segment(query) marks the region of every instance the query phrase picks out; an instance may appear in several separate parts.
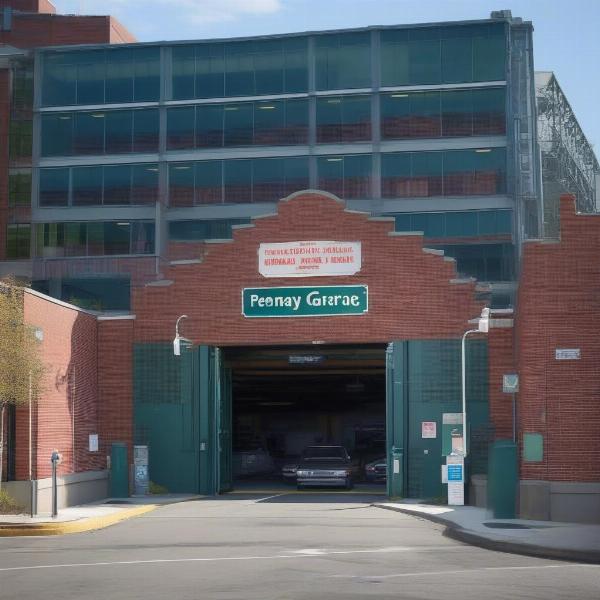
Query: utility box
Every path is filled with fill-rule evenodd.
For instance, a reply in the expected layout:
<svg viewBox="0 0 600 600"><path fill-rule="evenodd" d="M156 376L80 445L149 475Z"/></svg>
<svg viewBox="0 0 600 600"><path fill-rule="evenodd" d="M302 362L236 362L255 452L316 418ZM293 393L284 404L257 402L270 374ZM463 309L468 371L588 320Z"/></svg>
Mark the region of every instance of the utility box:
<svg viewBox="0 0 600 600"><path fill-rule="evenodd" d="M129 497L129 472L127 447L125 443L120 442L116 442L111 445L110 476L110 496L114 498L124 498Z"/></svg>
<svg viewBox="0 0 600 600"><path fill-rule="evenodd" d="M391 497L404 497L403 482L404 475L403 470L403 451L399 448L393 447L391 453L391 459L388 466L388 495Z"/></svg>
<svg viewBox="0 0 600 600"><path fill-rule="evenodd" d="M487 494L488 506L493 512L493 517L503 519L514 519L516 515L516 499L518 480L518 472L517 445L510 440L498 440L491 445L489 453L488 486Z"/></svg>

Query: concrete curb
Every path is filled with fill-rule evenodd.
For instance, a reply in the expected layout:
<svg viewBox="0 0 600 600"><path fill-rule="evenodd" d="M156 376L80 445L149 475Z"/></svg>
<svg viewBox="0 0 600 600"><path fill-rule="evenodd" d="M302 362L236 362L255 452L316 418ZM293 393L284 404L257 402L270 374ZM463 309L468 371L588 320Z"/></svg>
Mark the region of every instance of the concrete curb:
<svg viewBox="0 0 600 600"><path fill-rule="evenodd" d="M438 515L433 515L414 510L388 506L376 503L375 507L419 517L446 526L443 535L452 539L487 549L502 552L553 559L600 564L600 552L563 548L555 548L513 541L493 539L463 528L445 518Z"/></svg>
<svg viewBox="0 0 600 600"><path fill-rule="evenodd" d="M162 505L156 504L148 504L122 510L109 515L79 519L75 521L59 522L54 523L52 522L17 524L8 524L0 525L0 537L23 536L42 536L59 535L84 532L93 530L102 529L122 521L130 519L152 511Z"/></svg>

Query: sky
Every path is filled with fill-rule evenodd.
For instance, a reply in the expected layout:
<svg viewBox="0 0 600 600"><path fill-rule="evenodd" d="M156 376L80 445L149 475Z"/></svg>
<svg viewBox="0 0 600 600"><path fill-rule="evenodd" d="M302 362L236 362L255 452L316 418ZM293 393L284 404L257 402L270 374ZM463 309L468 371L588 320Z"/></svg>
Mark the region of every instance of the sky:
<svg viewBox="0 0 600 600"><path fill-rule="evenodd" d="M534 61L536 70L553 70L588 139L594 146L598 157L600 145L600 119L598 115L600 88L600 0L297 0L52 0L58 11L65 14L112 14L140 41L181 40L218 38L369 26L489 18L491 10L510 9L514 17L520 17L534 24Z"/></svg>

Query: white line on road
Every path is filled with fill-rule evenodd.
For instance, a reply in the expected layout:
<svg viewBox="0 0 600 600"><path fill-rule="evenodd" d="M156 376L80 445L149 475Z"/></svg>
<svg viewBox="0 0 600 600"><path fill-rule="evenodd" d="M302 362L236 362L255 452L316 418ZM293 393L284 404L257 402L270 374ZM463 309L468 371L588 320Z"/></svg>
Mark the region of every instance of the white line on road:
<svg viewBox="0 0 600 600"><path fill-rule="evenodd" d="M254 500L253 503L258 503L263 502L270 499L283 496L287 494L284 493L281 493L277 494Z"/></svg>
<svg viewBox="0 0 600 600"><path fill-rule="evenodd" d="M451 575L468 574L484 571L527 570L544 569L571 568L575 567L600 568L600 564L572 563L566 564L540 565L518 566L488 567L484 567L469 569L432 571L422 572L414 572L380 575L332 575L331 578L354 579L360 579L366 581L372 581L385 579L409 577L426 576Z"/></svg>
<svg viewBox="0 0 600 600"><path fill-rule="evenodd" d="M289 550L284 554L261 556L217 557L183 558L179 559L156 559L124 561L85 563L72 563L43 565L21 566L0 568L0 572L23 571L28 570L84 567L157 564L201 562L265 560L286 559L314 558L331 555L369 554L384 553L393 553L415 551L422 550L418 547L385 547L380 548L345 550L318 550L318 556L315 549L310 549L310 553L298 553L304 550L296 551ZM445 546L437 549L445 549Z"/></svg>

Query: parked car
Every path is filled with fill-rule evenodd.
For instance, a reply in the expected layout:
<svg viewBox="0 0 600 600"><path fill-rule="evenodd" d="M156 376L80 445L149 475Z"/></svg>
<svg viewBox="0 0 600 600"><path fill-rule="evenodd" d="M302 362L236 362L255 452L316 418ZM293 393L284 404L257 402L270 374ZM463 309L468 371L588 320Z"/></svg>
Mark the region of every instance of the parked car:
<svg viewBox="0 0 600 600"><path fill-rule="evenodd" d="M297 470L297 486L299 490L306 486L329 486L352 488L352 466L347 450L342 446L308 446L302 453Z"/></svg>
<svg viewBox="0 0 600 600"><path fill-rule="evenodd" d="M284 464L281 470L282 476L285 482L290 483L296 483L297 475L298 463L298 459L297 461Z"/></svg>
<svg viewBox="0 0 600 600"><path fill-rule="evenodd" d="M273 473L275 467L273 459L263 447L240 450L234 450L233 455L233 473L235 477L257 475Z"/></svg>
<svg viewBox="0 0 600 600"><path fill-rule="evenodd" d="M387 478L387 464L386 457L382 457L370 462L365 465L365 476L367 481L372 482L386 482Z"/></svg>

